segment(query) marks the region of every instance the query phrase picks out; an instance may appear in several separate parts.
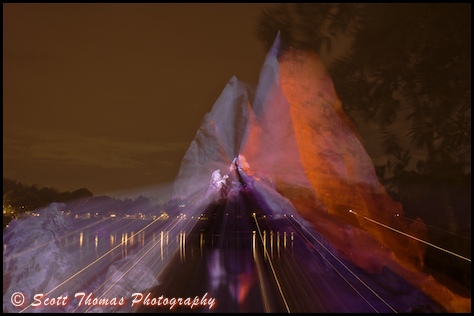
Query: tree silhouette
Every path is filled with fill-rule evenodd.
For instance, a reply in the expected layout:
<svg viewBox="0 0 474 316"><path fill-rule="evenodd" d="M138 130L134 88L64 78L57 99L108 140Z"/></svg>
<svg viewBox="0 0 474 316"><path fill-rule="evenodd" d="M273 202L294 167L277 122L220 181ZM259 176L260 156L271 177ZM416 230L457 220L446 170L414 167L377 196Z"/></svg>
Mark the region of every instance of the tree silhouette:
<svg viewBox="0 0 474 316"><path fill-rule="evenodd" d="M428 4L418 3L396 4L375 3L367 4L306 4L283 4L274 9L262 12L257 27L257 36L268 49L278 31L286 45L298 48L313 50L320 54L335 49L332 43L342 36L349 38L353 43L344 55L328 67L345 111L357 122L368 122L378 127L384 136L384 149L389 158L385 167L390 168L396 165L398 173L408 166L399 159L410 160L410 151L390 129L398 119L406 120L407 127L404 136L409 136L415 149L425 149L427 159L413 163L423 167L423 173L445 173L446 168L454 173L470 172L470 4Z"/></svg>
<svg viewBox="0 0 474 316"><path fill-rule="evenodd" d="M26 185L15 180L7 178L3 178L3 199L4 227L12 219L17 217L22 213L26 211L32 211L46 206L54 202L67 202L75 200L78 201L92 197L93 195L87 188L81 188L71 192L67 191L61 192L53 188L44 187L38 188L37 185Z"/></svg>

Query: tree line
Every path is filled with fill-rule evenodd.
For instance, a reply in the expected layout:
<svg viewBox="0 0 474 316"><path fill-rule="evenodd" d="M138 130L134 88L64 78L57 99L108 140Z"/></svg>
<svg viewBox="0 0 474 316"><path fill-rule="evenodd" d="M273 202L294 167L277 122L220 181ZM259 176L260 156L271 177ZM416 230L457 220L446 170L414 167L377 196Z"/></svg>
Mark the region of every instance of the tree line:
<svg viewBox="0 0 474 316"><path fill-rule="evenodd" d="M32 212L46 207L55 202L64 203L64 210L66 214L72 215L73 218L77 216L81 218L96 218L110 217L112 214L119 218L129 215L135 218L140 214L148 218L153 215L160 215L164 212L174 215L178 214L180 210L179 205L189 203L183 197L175 196L171 197L168 201L164 202L160 199L151 198L140 195L134 198L117 198L104 195L95 195L86 188L82 188L72 191L60 191L56 189L48 187L40 187L36 185L27 185L12 179L7 178L3 178L3 228L13 219L18 218L28 211Z"/></svg>
<svg viewBox="0 0 474 316"><path fill-rule="evenodd" d="M93 193L85 188L80 188L71 192L72 191L60 191L56 189L48 187L39 187L36 185L30 185L24 184L15 180L3 177L3 204L4 226L10 220L27 211L32 211L39 208L45 207L54 202L66 202L74 200L78 200L92 197Z"/></svg>

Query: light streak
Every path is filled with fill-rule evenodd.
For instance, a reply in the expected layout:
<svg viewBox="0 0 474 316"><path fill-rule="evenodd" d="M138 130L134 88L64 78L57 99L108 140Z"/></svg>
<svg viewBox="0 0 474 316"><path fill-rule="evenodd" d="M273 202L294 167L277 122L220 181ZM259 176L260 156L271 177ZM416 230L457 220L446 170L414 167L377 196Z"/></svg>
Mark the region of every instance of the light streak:
<svg viewBox="0 0 474 316"><path fill-rule="evenodd" d="M108 255L114 251L114 250L123 245L124 242L122 242L105 253L101 256L84 267L59 284L43 295L46 296L50 294L54 291L82 273ZM143 231L157 221L159 219L156 219L151 222L139 231ZM23 312L32 306L32 303L27 306L18 312ZM126 238L125 242L126 244L127 240Z"/></svg>
<svg viewBox="0 0 474 316"><path fill-rule="evenodd" d="M89 224L88 225L69 232L63 236L59 237L60 243L60 249L62 248L66 248L67 244L67 241L63 246L61 240L64 239L68 240L67 239L68 237L73 236L77 233L79 232L81 233L80 242L80 246L82 246L83 237L82 235L82 231L86 230L86 229L91 227L96 226L107 220L108 219L102 219L97 222ZM51 240L40 245L18 253L13 256L13 258L21 255L34 250L43 246L56 242L56 240ZM46 254L38 257L43 258L41 257L48 255ZM93 232L89 234L90 236Z"/></svg>
<svg viewBox="0 0 474 316"><path fill-rule="evenodd" d="M128 273L138 264L139 264L150 251L154 249L154 247L158 244L158 240L156 243L150 245L149 249L146 252L143 248L142 250L143 254L126 270L123 273L122 279L127 273ZM121 270L117 270L116 272L103 282L101 286L99 286L96 290L91 293L93 293L97 291L103 286L111 279L117 274L122 272ZM122 278L118 279L102 293L99 297L100 298L101 298L110 291L113 287L115 285L121 280L121 279ZM135 286L136 285L143 279L144 275L142 275L142 277L135 282ZM94 307L95 306L90 306L85 312L89 311L90 309ZM123 265L125 266L131 262L127 262ZM130 290L127 294L127 295L131 293Z"/></svg>
<svg viewBox="0 0 474 316"><path fill-rule="evenodd" d="M425 223L422 223L428 227L435 229L442 232L454 235L467 240L468 240L472 239L466 236L461 235L454 232L439 228ZM405 219L412 221L414 221L414 219L406 217L407 216L397 215Z"/></svg>
<svg viewBox="0 0 474 316"><path fill-rule="evenodd" d="M348 211L358 216L360 216L369 221L391 230L422 243L435 248L442 251L460 258L469 262L471 262L471 259L463 256L444 248L438 246L434 244L421 239L389 226L372 219L362 215L359 215L355 212L351 210Z"/></svg>
<svg viewBox="0 0 474 316"><path fill-rule="evenodd" d="M368 285L361 279L338 258L318 240L308 230L295 219L293 220L298 223L298 225L302 228L322 247L336 260L350 273L362 284L378 298L394 312L399 313ZM371 307L377 312L379 312L352 284L325 258L303 234L301 234L303 238L305 238L316 252L318 252L321 256L334 270L360 297ZM292 225L296 229L298 229L292 222L288 219Z"/></svg>
<svg viewBox="0 0 474 316"><path fill-rule="evenodd" d="M162 261L164 260L163 253L163 241L164 233L162 229L161 233L160 244L160 253Z"/></svg>
<svg viewBox="0 0 474 316"><path fill-rule="evenodd" d="M161 234L162 237L158 240L150 245L149 250L145 251L145 247L140 251L144 254L138 259L137 259L135 263L123 273L123 275L127 274L130 270L143 260L144 257L160 242L162 246L163 240L163 231L162 229ZM95 290L92 293L96 292L102 287L111 279L112 279L115 274L122 272L121 271L117 271L107 279ZM100 297L103 297L116 283L120 281L118 278L104 293L102 293ZM167 229L172 230L177 227L180 221L176 221ZM155 277L157 280L163 270L163 266ZM137 233L144 233L144 229L145 229L153 223L152 222ZM153 266L160 258L154 260L154 262L149 266ZM136 286L144 276L143 276L135 283ZM94 306L90 306L86 311L89 311ZM167 241L167 248L171 247L170 246ZM123 267L130 263L126 262ZM170 231L167 231L167 238ZM181 230L180 235L183 234ZM127 295L131 293L130 290ZM78 306L75 310L76 310L80 307ZM163 262L163 257L161 257L161 258Z"/></svg>
<svg viewBox="0 0 474 316"><path fill-rule="evenodd" d="M278 258L280 258L280 233L278 230L277 235L277 248Z"/></svg>
<svg viewBox="0 0 474 316"><path fill-rule="evenodd" d="M274 249L273 244L274 234L272 229L270 232L270 249L271 257L273 260L273 255L274 251L273 251Z"/></svg>
<svg viewBox="0 0 474 316"><path fill-rule="evenodd" d="M277 276L271 259L265 247L264 251L264 255L269 259L268 261L270 265L271 270L277 284L277 286L288 313L290 313L291 312L288 304L285 297L280 283ZM260 226L259 225L255 215L253 217L257 228L259 232L259 235L263 243L263 239Z"/></svg>
<svg viewBox="0 0 474 316"><path fill-rule="evenodd" d="M256 257L256 231L252 231L252 254L255 261L257 260Z"/></svg>
<svg viewBox="0 0 474 316"><path fill-rule="evenodd" d="M169 231L167 231L166 236L166 246L167 244L166 250L167 255L168 253L168 249L170 248L170 244L168 242L169 235ZM188 231L192 231L197 224L199 222L196 220L192 226L188 229ZM156 279L159 280L162 272L164 271L164 268L160 270L160 272L156 275ZM185 225L183 229L186 231L186 227L190 224L190 221L188 221ZM175 251L175 254L179 249L179 247L177 247ZM165 267L171 263L169 262L167 262ZM157 261L156 259L155 262Z"/></svg>

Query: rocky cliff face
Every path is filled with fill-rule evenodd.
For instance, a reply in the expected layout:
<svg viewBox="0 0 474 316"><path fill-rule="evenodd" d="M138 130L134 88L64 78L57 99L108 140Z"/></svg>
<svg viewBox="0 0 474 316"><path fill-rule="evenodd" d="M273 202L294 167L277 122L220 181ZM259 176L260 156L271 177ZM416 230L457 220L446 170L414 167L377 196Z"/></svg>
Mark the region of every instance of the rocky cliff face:
<svg viewBox="0 0 474 316"><path fill-rule="evenodd" d="M401 205L390 198L378 180L373 163L366 151L356 129L344 112L330 77L321 60L314 53L292 49L281 51L278 36L264 61L254 98L250 98L247 87L234 77L230 81L204 120L184 158L175 185L176 192L186 195L205 190L208 186L211 173L217 169L227 171L232 160L240 153L245 157L256 179L272 186L276 193L289 200L300 215L329 240L342 256L368 271L379 274L385 266L400 272L401 277L411 280L451 311L461 311L470 310L470 300L460 298L420 271L423 265L423 244L386 228L388 226L418 238L425 238L426 227L421 220L410 223L402 220L403 210Z"/></svg>
<svg viewBox="0 0 474 316"><path fill-rule="evenodd" d="M229 172L229 167L233 159L238 155L242 141L247 133L250 112L249 109L249 91L247 86L233 76L225 87L209 113L203 118L201 125L193 141L187 151L181 163L181 166L174 184L174 193L177 195L183 195L187 197L194 197L203 194L208 188L212 173L219 168L224 173Z"/></svg>

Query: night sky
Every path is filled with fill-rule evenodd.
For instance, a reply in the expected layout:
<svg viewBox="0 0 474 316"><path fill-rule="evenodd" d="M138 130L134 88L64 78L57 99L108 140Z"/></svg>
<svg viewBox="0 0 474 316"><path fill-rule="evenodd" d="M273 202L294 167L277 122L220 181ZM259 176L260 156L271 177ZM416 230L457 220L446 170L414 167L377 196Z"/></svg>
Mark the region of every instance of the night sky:
<svg viewBox="0 0 474 316"><path fill-rule="evenodd" d="M257 17L261 10L275 4L3 4L3 90L3 173L5 177L30 185L55 188L61 191L71 191L84 187L97 195L132 189L139 190L152 185L172 183L177 174L182 157L194 137L203 117L211 108L232 75L255 86L266 52L255 36Z"/></svg>

